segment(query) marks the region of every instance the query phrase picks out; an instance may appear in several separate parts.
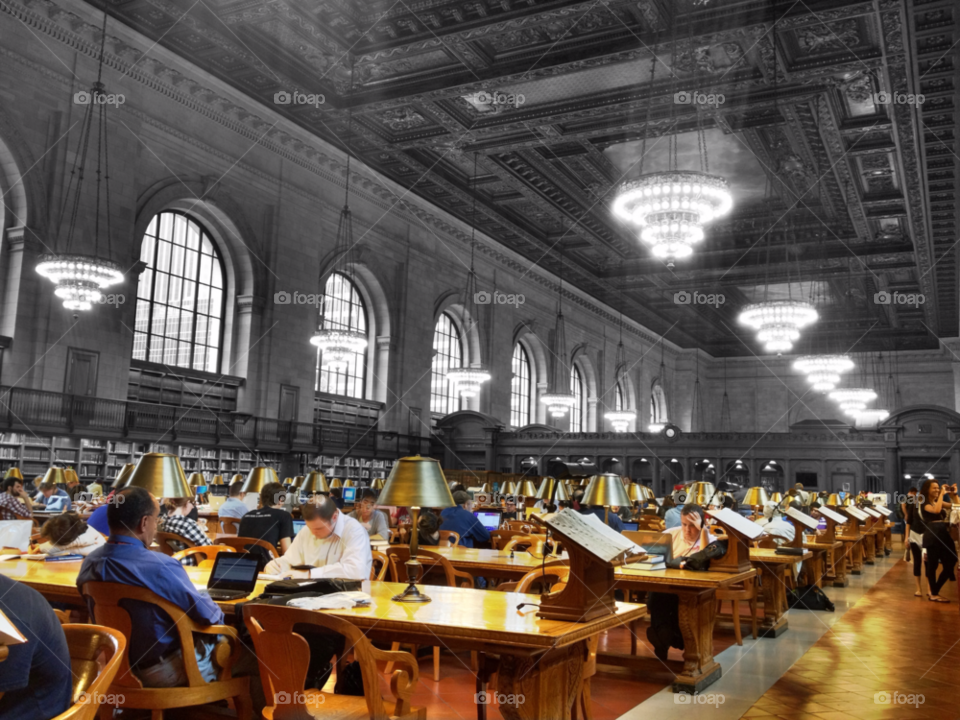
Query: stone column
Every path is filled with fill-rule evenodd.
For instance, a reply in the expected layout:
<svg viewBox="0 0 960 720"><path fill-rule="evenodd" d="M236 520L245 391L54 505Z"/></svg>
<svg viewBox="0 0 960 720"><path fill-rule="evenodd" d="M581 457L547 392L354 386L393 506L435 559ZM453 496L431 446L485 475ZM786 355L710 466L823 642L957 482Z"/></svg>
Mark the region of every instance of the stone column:
<svg viewBox="0 0 960 720"><path fill-rule="evenodd" d="M884 474L884 480L883 491L890 493L897 492L900 487L901 481L899 466L898 450L897 445L893 444L886 447L885 451ZM955 468L960 471L960 464L957 462L960 457L960 449L954 449L951 455L951 470L953 477L957 477L955 473Z"/></svg>
<svg viewBox="0 0 960 720"><path fill-rule="evenodd" d="M21 386L31 386L35 370L42 370L42 363L35 362L45 350L40 348L38 340L47 326L46 314L40 323L37 304L43 290L47 290L45 305L49 306L49 298L53 296L53 285L38 275L34 270L42 248L34 229L27 226L18 226L6 230L4 266L5 271L0 299L0 335L15 338L12 347L5 352L4 367L7 377L3 379L8 382L19 379ZM44 289L41 283L45 283L48 287Z"/></svg>
<svg viewBox="0 0 960 720"><path fill-rule="evenodd" d="M237 411L256 414L258 402L251 392L245 391L245 388L262 388L266 392L266 383L260 383L258 377L261 366L259 349L264 341L257 342L256 346L251 347L259 337L263 303L261 298L251 294L236 296L236 332L232 352L234 362L228 374L246 378L246 383L239 391ZM251 363L251 354L256 355L256 360Z"/></svg>
<svg viewBox="0 0 960 720"><path fill-rule="evenodd" d="M585 432L597 432L604 427L605 419L598 416L597 412L598 404L598 397L587 397L587 425L584 429Z"/></svg>

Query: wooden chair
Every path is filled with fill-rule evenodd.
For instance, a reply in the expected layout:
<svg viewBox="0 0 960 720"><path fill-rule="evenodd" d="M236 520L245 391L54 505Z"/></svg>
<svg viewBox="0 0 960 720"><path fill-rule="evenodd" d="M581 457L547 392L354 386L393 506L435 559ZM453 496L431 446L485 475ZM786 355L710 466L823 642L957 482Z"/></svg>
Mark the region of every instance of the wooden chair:
<svg viewBox="0 0 960 720"><path fill-rule="evenodd" d="M423 567L421 581L426 577L429 572L439 566L444 573L445 583L448 587L474 587L474 578L468 573L455 569L447 558L432 551L420 548L416 557ZM406 578L406 571L404 565L410 557L409 547L401 546L387 548L386 554L392 566L392 573L394 578ZM435 683L440 681L440 646L433 646L433 676ZM398 651L400 646L399 641L391 644L391 651ZM415 658L419 646L413 645L412 653ZM392 670L392 664L388 664L386 671L388 675ZM458 586L458 578L461 582Z"/></svg>
<svg viewBox="0 0 960 720"><path fill-rule="evenodd" d="M226 533L234 535L238 535L240 520L236 518L224 517L218 517L218 521L217 525L219 533Z"/></svg>
<svg viewBox="0 0 960 720"><path fill-rule="evenodd" d="M459 545L460 537L459 533L449 530L439 530L439 546L449 546L451 547Z"/></svg>
<svg viewBox="0 0 960 720"><path fill-rule="evenodd" d="M656 531L663 532L665 528L665 522L657 516L653 515L643 515L638 518L638 530L643 531Z"/></svg>
<svg viewBox="0 0 960 720"><path fill-rule="evenodd" d="M167 555L172 556L181 550L189 548L196 547L195 543L185 537L175 533L159 532L158 530L155 540L160 551Z"/></svg>
<svg viewBox="0 0 960 720"><path fill-rule="evenodd" d="M156 606L174 622L182 650L184 669L189 684L175 690L168 688L145 688L130 668L128 652L121 653L120 672L108 689L111 694L124 701L117 707L151 710L152 720L162 720L164 710L202 705L228 700L232 702L238 720L250 720L252 711L248 677L233 678L230 670L240 655L241 644L235 628L223 625L204 626L194 623L183 610L144 588L115 583L87 582L81 589L82 597L94 599L94 621L120 631L128 642L133 630L131 618L119 603L124 600L134 600ZM226 637L215 646L214 657L221 670L218 681L207 683L201 675L195 656L194 633Z"/></svg>
<svg viewBox="0 0 960 720"><path fill-rule="evenodd" d="M511 538L502 549L501 552L506 553L513 551L520 551L525 550L536 556L542 556L544 553L544 546L546 542L546 535L529 535L517 535Z"/></svg>
<svg viewBox="0 0 960 720"><path fill-rule="evenodd" d="M524 533L529 533L534 530L534 526L529 522L525 520L511 520L506 522L506 529L517 532Z"/></svg>
<svg viewBox="0 0 960 720"><path fill-rule="evenodd" d="M724 601L730 601L732 605L732 617L735 635L738 645L742 646L742 640L740 620L739 604L742 600L748 602L751 614L752 634L753 639L757 639L758 617L757 613L758 603L758 593L757 574L743 582L716 590L718 615Z"/></svg>
<svg viewBox="0 0 960 720"><path fill-rule="evenodd" d="M61 609L52 608L58 620L62 626L69 624L70 620L69 611L59 610Z"/></svg>
<svg viewBox="0 0 960 720"><path fill-rule="evenodd" d="M100 701L105 695L120 668L126 646L126 639L120 631L96 625L67 623L63 627L68 646L73 679L71 700L72 706L53 720L95 720L100 707ZM103 662L102 668L98 661L102 656Z"/></svg>
<svg viewBox="0 0 960 720"><path fill-rule="evenodd" d="M221 552L235 553L237 551L233 547L218 544L218 545L199 546L190 548L174 553L173 558L182 562L185 558L194 557L197 562L197 567L202 568L212 568L215 562L216 556ZM203 556L202 559L194 556Z"/></svg>
<svg viewBox="0 0 960 720"><path fill-rule="evenodd" d="M568 582L570 570L568 566L562 565L548 565L542 568L538 568L527 573L518 581L503 583L497 586L496 591L508 592L529 593L532 585L537 581L547 585L547 578L554 578L550 588L550 592L562 590Z"/></svg>
<svg viewBox="0 0 960 720"><path fill-rule="evenodd" d="M255 547L261 548L269 554L271 559L275 559L281 556L276 547L270 543L261 539L244 537L220 537L217 541L217 545L231 547L237 552L243 553L250 552L251 547Z"/></svg>
<svg viewBox="0 0 960 720"><path fill-rule="evenodd" d="M308 718L312 716L347 719L396 720L426 720L426 708L411 708L410 701L419 679L418 665L414 657L407 652L385 651L375 648L357 627L345 620L331 615L284 606L250 604L245 607L244 617L256 649L267 706L262 710L265 720L277 718ZM346 651L352 651L361 669L364 691L364 697L341 695L314 690L304 690L310 654L309 646L305 638L293 630L296 625L314 625L344 636ZM402 666L390 677L390 687L395 699L393 704L385 702L380 692L379 674L376 663L381 660L388 661L388 669L396 663ZM280 709L277 701L281 698L287 702Z"/></svg>
<svg viewBox="0 0 960 720"><path fill-rule="evenodd" d="M376 550L372 550L373 563L371 569L371 573L370 580L384 581L389 571L391 575L390 582L396 582L397 580L393 570L393 566L387 555ZM379 569L377 569L377 563L380 563Z"/></svg>

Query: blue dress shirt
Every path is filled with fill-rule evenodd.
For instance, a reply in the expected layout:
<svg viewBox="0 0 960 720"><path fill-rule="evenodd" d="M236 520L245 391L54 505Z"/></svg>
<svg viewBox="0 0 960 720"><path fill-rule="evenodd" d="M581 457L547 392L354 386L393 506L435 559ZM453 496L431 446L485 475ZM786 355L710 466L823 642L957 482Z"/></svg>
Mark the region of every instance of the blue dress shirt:
<svg viewBox="0 0 960 720"><path fill-rule="evenodd" d="M681 526L681 511L679 507L673 507L668 509L664 515L665 529L669 529L679 527Z"/></svg>
<svg viewBox="0 0 960 720"><path fill-rule="evenodd" d="M245 503L236 497L231 497L224 502L219 509L218 513L218 517L236 518L237 519L242 518L249 510Z"/></svg>
<svg viewBox="0 0 960 720"><path fill-rule="evenodd" d="M225 617L213 600L197 591L179 562L159 552L149 551L138 538L122 536L111 536L107 543L86 557L77 578L78 590L87 582L95 581L111 582L146 588L183 610L193 621L203 625L220 624ZM138 668L150 667L180 647L174 621L155 605L129 600L120 604L130 615L133 627L137 629L130 639L129 657L131 666ZM92 618L96 616L92 600L87 601Z"/></svg>
<svg viewBox="0 0 960 720"><path fill-rule="evenodd" d="M106 536L110 536L110 532L107 517L108 505L104 504L96 508L87 520L87 525L94 528L98 532Z"/></svg>
<svg viewBox="0 0 960 720"><path fill-rule="evenodd" d="M609 511L607 525L618 532L622 532L624 528L623 523L619 516L613 510ZM588 512L598 517L603 523L605 519L605 509L601 506L591 506Z"/></svg>
<svg viewBox="0 0 960 720"><path fill-rule="evenodd" d="M48 499L40 491L34 499L34 502L41 505L47 510L54 512L65 511L69 511L72 505L69 494L61 488L57 487Z"/></svg>
<svg viewBox="0 0 960 720"><path fill-rule="evenodd" d="M488 531L472 513L467 511L461 506L448 507L441 511L441 522L440 530L448 530L456 532L460 535L459 545L466 547L474 547L474 542L484 542L489 541L490 535Z"/></svg>

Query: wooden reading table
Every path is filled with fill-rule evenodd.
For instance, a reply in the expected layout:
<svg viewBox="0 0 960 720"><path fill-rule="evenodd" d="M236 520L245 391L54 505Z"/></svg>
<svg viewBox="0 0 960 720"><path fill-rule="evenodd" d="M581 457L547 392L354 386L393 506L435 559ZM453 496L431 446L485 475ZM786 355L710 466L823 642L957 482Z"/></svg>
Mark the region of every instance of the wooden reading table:
<svg viewBox="0 0 960 720"><path fill-rule="evenodd" d="M759 625L759 637L776 638L788 629L786 590L784 578L786 565L811 559L813 555L809 550L800 555L777 554L775 548L751 548L749 557L752 565L760 571L763 597L763 617Z"/></svg>

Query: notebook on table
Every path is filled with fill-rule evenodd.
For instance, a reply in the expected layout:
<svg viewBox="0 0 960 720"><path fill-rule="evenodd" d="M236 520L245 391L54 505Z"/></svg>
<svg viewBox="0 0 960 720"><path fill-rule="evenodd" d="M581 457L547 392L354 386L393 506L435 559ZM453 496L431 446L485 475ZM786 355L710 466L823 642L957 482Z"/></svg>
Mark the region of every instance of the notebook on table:
<svg viewBox="0 0 960 720"><path fill-rule="evenodd" d="M255 588L258 576L259 564L259 558L251 553L231 553L221 552L216 557L215 563L207 582L207 590L210 597L215 600L233 600L245 598L252 594Z"/></svg>

